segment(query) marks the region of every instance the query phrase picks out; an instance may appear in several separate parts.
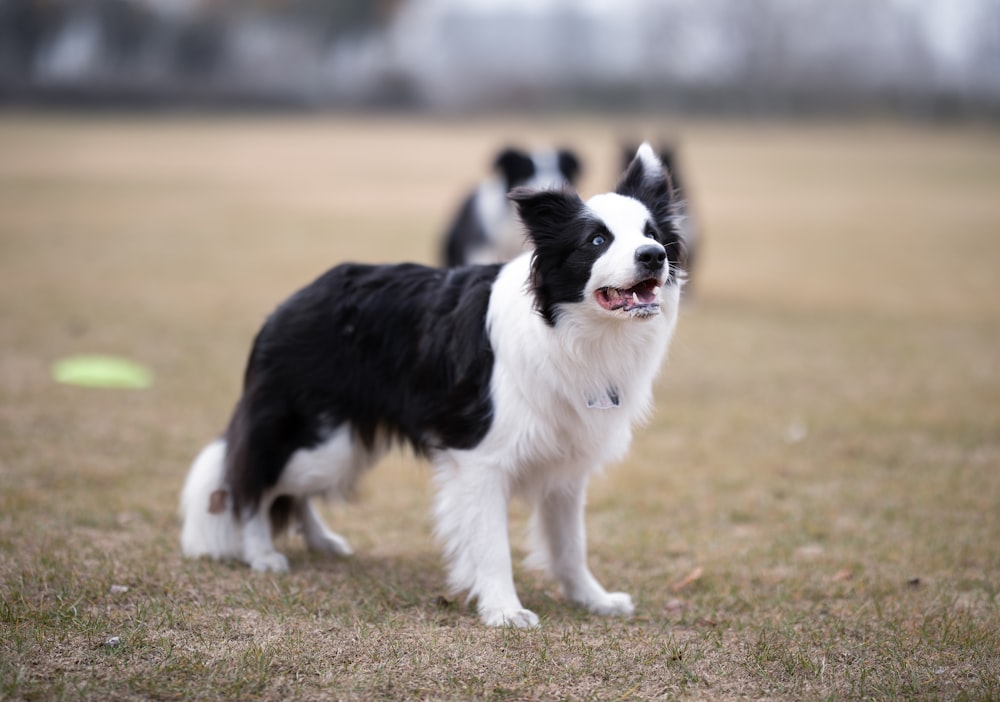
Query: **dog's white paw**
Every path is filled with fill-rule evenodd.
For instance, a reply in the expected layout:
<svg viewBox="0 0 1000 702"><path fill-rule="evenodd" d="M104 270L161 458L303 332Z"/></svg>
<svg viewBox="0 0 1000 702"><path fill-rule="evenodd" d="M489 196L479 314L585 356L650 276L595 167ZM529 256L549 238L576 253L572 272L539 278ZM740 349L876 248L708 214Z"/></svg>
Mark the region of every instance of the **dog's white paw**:
<svg viewBox="0 0 1000 702"><path fill-rule="evenodd" d="M289 564L287 558L282 554L276 551L272 551L253 558L250 563L251 568L255 571L286 573L289 571Z"/></svg>
<svg viewBox="0 0 1000 702"><path fill-rule="evenodd" d="M535 628L539 625L539 620L537 615L529 610L521 608L514 609L488 609L480 611L480 618L485 625L494 627Z"/></svg>
<svg viewBox="0 0 1000 702"><path fill-rule="evenodd" d="M353 555L354 551L346 539L332 532L328 532L320 536L307 539L307 544L310 550L342 557L347 557Z"/></svg>
<svg viewBox="0 0 1000 702"><path fill-rule="evenodd" d="M635 610L632 600L629 594L622 592L616 592L612 593L607 593L602 597L589 601L584 604L590 612L603 616L614 616L627 617L632 615Z"/></svg>

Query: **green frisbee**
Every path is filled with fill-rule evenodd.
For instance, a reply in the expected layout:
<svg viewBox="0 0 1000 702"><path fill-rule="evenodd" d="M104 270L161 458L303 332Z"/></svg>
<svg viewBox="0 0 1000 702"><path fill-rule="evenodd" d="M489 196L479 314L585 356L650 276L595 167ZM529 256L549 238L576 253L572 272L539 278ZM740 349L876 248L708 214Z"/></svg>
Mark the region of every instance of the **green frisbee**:
<svg viewBox="0 0 1000 702"><path fill-rule="evenodd" d="M151 370L136 362L124 358L107 355L77 355L61 359L52 365L52 378L60 383L95 388L140 389L149 388L153 382L153 374Z"/></svg>

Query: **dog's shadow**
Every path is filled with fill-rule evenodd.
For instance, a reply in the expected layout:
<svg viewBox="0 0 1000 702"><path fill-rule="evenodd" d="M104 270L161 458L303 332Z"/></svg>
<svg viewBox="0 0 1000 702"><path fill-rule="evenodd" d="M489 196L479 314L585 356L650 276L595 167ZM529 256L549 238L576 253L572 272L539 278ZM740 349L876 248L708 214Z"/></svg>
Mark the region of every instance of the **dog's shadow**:
<svg viewBox="0 0 1000 702"><path fill-rule="evenodd" d="M326 608L331 615L380 623L399 617L420 619L439 626L476 626L478 622L475 605L467 603L464 594L455 595L449 591L440 554L434 551L386 554L356 553L349 557L337 557L293 548L285 551L289 558L292 578L300 583L310 583L323 590ZM515 578L523 604L541 617L544 623L574 625L591 620L592 615L562 598L557 587L542 574L515 565Z"/></svg>
<svg viewBox="0 0 1000 702"><path fill-rule="evenodd" d="M433 601L447 591L440 559L433 552L384 555L357 553L348 557L337 557L302 550L288 552L292 572L308 577L318 577L344 591L351 601L362 602L394 609L417 607Z"/></svg>

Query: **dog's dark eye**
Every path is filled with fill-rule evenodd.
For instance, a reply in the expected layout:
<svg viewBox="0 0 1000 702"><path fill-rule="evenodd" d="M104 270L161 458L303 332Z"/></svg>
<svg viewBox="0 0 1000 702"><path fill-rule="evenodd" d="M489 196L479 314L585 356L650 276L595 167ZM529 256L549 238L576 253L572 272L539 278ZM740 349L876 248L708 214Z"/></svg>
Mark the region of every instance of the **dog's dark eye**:
<svg viewBox="0 0 1000 702"><path fill-rule="evenodd" d="M593 238L591 242L594 246L602 246L605 242L605 237L597 233Z"/></svg>
<svg viewBox="0 0 1000 702"><path fill-rule="evenodd" d="M647 222L644 229L644 233L645 237L653 239L657 238L656 237L656 232L652 226Z"/></svg>

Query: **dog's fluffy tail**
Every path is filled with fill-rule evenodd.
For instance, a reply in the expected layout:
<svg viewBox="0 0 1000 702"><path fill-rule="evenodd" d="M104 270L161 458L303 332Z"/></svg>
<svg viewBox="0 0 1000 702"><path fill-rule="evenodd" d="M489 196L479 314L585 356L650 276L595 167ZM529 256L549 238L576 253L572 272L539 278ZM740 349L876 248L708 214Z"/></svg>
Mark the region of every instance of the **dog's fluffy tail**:
<svg viewBox="0 0 1000 702"><path fill-rule="evenodd" d="M214 559L243 559L242 533L233 511L233 502L225 487L226 441L219 439L205 447L193 462L181 494L180 512L183 524L181 539L182 551L185 556L194 558L208 556Z"/></svg>

